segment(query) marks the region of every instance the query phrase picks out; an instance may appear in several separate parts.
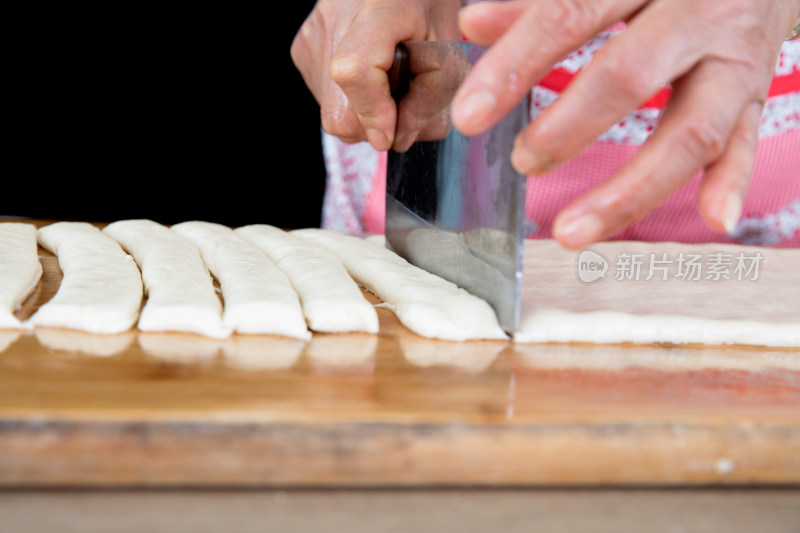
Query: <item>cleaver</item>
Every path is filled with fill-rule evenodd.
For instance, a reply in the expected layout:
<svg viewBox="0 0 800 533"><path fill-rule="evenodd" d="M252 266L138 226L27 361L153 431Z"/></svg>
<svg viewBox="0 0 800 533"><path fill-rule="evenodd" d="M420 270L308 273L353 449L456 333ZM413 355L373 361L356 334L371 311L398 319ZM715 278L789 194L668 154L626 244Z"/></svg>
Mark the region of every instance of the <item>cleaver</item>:
<svg viewBox="0 0 800 533"><path fill-rule="evenodd" d="M523 231L526 179L510 165L510 155L516 135L529 120L529 101L525 98L493 128L477 136L464 136L450 123L450 104L458 86L486 48L467 41L407 41L398 45L393 65L388 73L390 88L398 110L396 144L387 157L385 233L387 247L413 264L452 282L489 303L496 313L500 326L512 336L519 326L524 235ZM403 142L403 131L419 131L413 143Z"/></svg>

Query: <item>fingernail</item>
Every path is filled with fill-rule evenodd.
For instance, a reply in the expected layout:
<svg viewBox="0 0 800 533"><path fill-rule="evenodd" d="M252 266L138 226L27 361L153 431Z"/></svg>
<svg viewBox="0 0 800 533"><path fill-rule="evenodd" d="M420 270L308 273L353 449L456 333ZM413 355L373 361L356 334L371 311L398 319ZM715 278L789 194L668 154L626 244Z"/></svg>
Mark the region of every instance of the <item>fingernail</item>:
<svg viewBox="0 0 800 533"><path fill-rule="evenodd" d="M479 128L481 123L496 105L496 100L494 94L487 88L481 87L460 98L454 105L453 114L453 120L462 126L467 126L473 128Z"/></svg>
<svg viewBox="0 0 800 533"><path fill-rule="evenodd" d="M579 217L567 223L561 227L555 229L559 240L568 245L573 246L581 246L589 242L595 241L601 237L605 229L605 226L600 218L592 214L588 214Z"/></svg>
<svg viewBox="0 0 800 533"><path fill-rule="evenodd" d="M415 131L411 131L402 134L395 138L392 148L398 152L403 152L407 151L416 140L419 132Z"/></svg>
<svg viewBox="0 0 800 533"><path fill-rule="evenodd" d="M732 191L726 196L723 206L722 219L725 230L728 234L732 233L738 224L743 208L741 195L736 191Z"/></svg>
<svg viewBox="0 0 800 533"><path fill-rule="evenodd" d="M518 145L513 148L510 158L512 165L519 173L531 175L537 175L545 173L547 170L538 157L526 147L522 145Z"/></svg>
<svg viewBox="0 0 800 533"><path fill-rule="evenodd" d="M367 129L366 134L368 142L377 150L382 151L388 150L391 146L387 136L381 131L377 129Z"/></svg>

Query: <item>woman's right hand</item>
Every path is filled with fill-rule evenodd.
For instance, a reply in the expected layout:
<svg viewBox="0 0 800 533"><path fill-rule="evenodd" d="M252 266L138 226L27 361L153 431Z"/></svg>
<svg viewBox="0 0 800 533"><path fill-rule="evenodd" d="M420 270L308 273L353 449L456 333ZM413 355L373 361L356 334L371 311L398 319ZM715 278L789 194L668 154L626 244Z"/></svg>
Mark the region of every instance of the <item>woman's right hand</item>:
<svg viewBox="0 0 800 533"><path fill-rule="evenodd" d="M397 131L397 107L390 93L387 72L393 64L397 43L408 40L459 40L461 36L458 26L458 13L461 6L460 0L318 0L309 16L302 25L291 46L291 57L320 106L322 128L328 133L349 142L367 141L377 150L387 150L395 145L396 137L405 137L403 144L408 143L408 137L418 133Z"/></svg>

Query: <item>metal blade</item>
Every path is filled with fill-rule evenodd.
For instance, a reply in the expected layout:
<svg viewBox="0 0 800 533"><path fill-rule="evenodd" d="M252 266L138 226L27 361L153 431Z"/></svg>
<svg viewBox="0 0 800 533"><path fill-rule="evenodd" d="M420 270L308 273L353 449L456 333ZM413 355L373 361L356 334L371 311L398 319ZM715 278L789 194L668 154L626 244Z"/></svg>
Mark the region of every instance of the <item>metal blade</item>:
<svg viewBox="0 0 800 533"><path fill-rule="evenodd" d="M471 293L486 300L494 309L502 328L511 334L518 328L522 276L523 228L526 180L509 164L515 136L525 125L529 116L528 102L525 98L500 123L481 135L466 137L445 122L427 128L428 138L414 142L406 151L390 151L388 155L385 233L388 247L414 264L455 283ZM469 42L405 42L407 66L398 65L392 76L409 76L408 91L398 96L398 124L418 124L422 117L433 117L437 106L443 106L439 118L449 119L449 102L469 68L486 49Z"/></svg>

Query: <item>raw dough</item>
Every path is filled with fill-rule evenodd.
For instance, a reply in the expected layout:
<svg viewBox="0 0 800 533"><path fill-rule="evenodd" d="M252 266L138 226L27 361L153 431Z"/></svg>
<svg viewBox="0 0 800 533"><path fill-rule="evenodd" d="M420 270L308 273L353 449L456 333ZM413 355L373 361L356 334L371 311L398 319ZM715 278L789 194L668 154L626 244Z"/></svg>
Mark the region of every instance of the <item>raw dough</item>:
<svg viewBox="0 0 800 533"><path fill-rule="evenodd" d="M83 222L58 222L40 228L38 232L38 243L56 255L63 275L60 287L52 299L40 307L28 321L32 326L61 327L86 331L93 333L112 334L130 330L135 323L141 307L143 292L140 274L132 258L125 253L116 242L102 233L96 226Z"/></svg>
<svg viewBox="0 0 800 533"><path fill-rule="evenodd" d="M215 223L199 221L190 221L174 225L170 229L196 245L207 267L220 284L224 303L223 318L224 325L236 332L250 334L273 334L305 339L310 337L298 296L288 278L275 263L254 245L237 234L229 227Z"/></svg>
<svg viewBox="0 0 800 533"><path fill-rule="evenodd" d="M407 258L411 263L439 276L447 276L448 280L465 289L476 297L489 301L511 302L517 289L513 264L505 259L511 254L507 248L508 235L502 232L485 228L461 234L423 227L410 230L405 236ZM479 247L471 249L468 244L471 241ZM476 278L482 282L475 283Z"/></svg>
<svg viewBox="0 0 800 533"><path fill-rule="evenodd" d="M384 304L396 314L401 323L414 332L422 336L447 340L502 339L507 338L488 303L468 293L454 284L412 265L391 251L362 238L322 229L304 229L291 232L323 245L336 255L353 278L383 300Z"/></svg>
<svg viewBox="0 0 800 533"><path fill-rule="evenodd" d="M132 255L141 270L147 296L147 300L138 322L138 329L142 331L170 331L194 333L214 338L225 338L231 334L231 329L222 323L222 304L216 293L211 276L197 249L191 242L175 233L165 226L154 221L143 219L117 221L106 226L103 232L115 240Z"/></svg>
<svg viewBox="0 0 800 533"><path fill-rule="evenodd" d="M737 344L779 346L800 346L800 250L709 244L654 243L615 241L596 244L583 252L569 251L550 240L528 240L525 244L525 262L521 326L514 339L520 342L666 343L694 343L712 345ZM690 270L688 260L693 257L700 266ZM738 270L740 257L750 272ZM638 277L633 265L642 260ZM604 276L596 269L608 266Z"/></svg>
<svg viewBox="0 0 800 533"><path fill-rule="evenodd" d="M41 277L42 267L38 259L37 246L37 228L31 224L15 222L0 223L0 329L10 328L15 329L22 328L23 324L18 320L14 313L25 299L36 287Z"/></svg>
<svg viewBox="0 0 800 533"><path fill-rule="evenodd" d="M273 226L257 224L238 228L235 232L258 247L278 265L289 278L301 300L304 314L311 330L322 332L359 332L378 333L378 316L372 305L366 301L358 286L352 279L337 257L323 247Z"/></svg>

